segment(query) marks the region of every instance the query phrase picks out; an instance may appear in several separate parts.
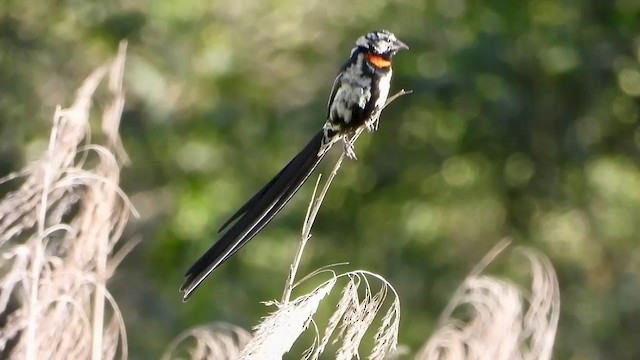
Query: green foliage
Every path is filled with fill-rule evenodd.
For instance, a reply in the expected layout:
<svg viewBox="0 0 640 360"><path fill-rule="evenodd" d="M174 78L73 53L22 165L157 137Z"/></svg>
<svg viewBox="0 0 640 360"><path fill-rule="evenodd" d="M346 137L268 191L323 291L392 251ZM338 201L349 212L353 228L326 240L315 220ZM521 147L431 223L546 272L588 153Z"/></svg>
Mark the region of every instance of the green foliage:
<svg viewBox="0 0 640 360"><path fill-rule="evenodd" d="M55 104L68 104L83 77L112 54L120 37L130 39L126 75L127 101L121 132L133 165L123 170L124 185L143 217L133 222L128 233L142 235L144 241L125 262L126 272L114 280L115 296L121 300L134 358L154 358L161 354L169 340L189 326L223 319L249 328L268 310L258 302L279 297L295 250L311 186L305 186L291 206L235 258L212 276L189 304L181 304L177 288L188 265L215 240L217 228L236 207L281 168L324 120L326 99L334 76L357 36L374 28L389 28L412 48L396 58L394 87L415 90L385 110L378 133L364 135L355 146L360 160L345 163L326 199L300 272L343 261L384 275L397 289L403 305L400 340L416 350L432 330L437 315L471 266L499 239L508 235L548 254L559 274L563 307L555 350L556 358L640 358L640 351L634 341L640 334L636 319L640 313L640 178L639 157L640 72L639 1L543 0L473 2L460 0L251 1L247 0L133 1L105 2L10 0L0 6L0 175L17 169L42 148Z"/></svg>

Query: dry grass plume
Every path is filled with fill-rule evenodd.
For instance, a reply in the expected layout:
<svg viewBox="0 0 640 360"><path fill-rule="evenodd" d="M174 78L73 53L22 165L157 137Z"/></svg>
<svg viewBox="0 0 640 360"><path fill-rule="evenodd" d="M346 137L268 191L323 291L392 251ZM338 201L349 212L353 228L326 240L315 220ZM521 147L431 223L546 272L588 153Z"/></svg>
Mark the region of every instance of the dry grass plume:
<svg viewBox="0 0 640 360"><path fill-rule="evenodd" d="M22 181L21 185L0 202L0 253L3 260L0 264L0 314L5 319L0 336L0 357L14 359L102 359L127 358L127 345L124 321L116 303L106 288L106 282L113 274L119 262L134 244L125 244L114 250L133 209L119 187L120 166L128 160L121 146L118 130L124 99L122 83L126 45L121 44L117 57L95 70L84 82L77 92L75 100L69 108L56 108L48 148L44 154L17 174L11 174L0 181ZM107 99L100 119L106 144L91 144L90 118L92 101L100 84L107 82Z"/></svg>

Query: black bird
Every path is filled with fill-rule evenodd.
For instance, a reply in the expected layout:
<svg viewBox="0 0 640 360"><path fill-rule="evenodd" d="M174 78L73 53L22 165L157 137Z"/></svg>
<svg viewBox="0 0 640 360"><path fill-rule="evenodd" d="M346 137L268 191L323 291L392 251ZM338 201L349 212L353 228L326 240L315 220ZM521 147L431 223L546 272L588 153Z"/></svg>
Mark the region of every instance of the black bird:
<svg viewBox="0 0 640 360"><path fill-rule="evenodd" d="M218 233L224 232L216 243L190 267L186 274L186 278L180 289L185 302L206 277L234 254L268 224L288 202L310 175L333 144L342 140L348 157L356 158L349 140L358 128L365 127L371 131L376 130L378 116L388 97L392 72L392 57L400 50L409 48L389 31L382 30L371 32L358 38L348 61L344 64L334 82L328 104L327 119L323 127L309 142L277 175L252 197L223 224Z"/></svg>

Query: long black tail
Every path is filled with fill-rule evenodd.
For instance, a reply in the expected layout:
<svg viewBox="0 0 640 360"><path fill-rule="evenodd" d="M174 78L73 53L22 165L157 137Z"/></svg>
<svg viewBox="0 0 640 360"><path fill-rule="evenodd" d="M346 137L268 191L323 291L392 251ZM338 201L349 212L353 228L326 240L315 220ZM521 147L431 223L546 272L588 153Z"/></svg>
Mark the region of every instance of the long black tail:
<svg viewBox="0 0 640 360"><path fill-rule="evenodd" d="M202 256L194 263L186 273L186 278L180 290L183 294L183 301L187 300L204 279L250 240L275 217L313 172L326 152L318 155L319 151L322 146L324 133L321 129L308 143L278 174L249 200L220 228L219 232L226 231L216 243Z"/></svg>

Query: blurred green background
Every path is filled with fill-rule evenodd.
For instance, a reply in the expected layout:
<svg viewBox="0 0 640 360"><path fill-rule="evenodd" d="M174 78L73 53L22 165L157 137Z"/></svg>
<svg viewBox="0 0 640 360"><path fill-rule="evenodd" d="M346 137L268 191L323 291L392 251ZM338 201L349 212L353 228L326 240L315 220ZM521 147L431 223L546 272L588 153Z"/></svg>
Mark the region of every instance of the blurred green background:
<svg viewBox="0 0 640 360"><path fill-rule="evenodd" d="M394 89L414 89L414 94L400 98L383 114L379 132L362 136L355 148L360 160L345 162L324 204L302 264L301 275L331 263L350 261L350 268L363 268L383 275L398 289L402 304L401 342L415 351L431 333L441 310L466 273L496 241L506 236L547 253L556 268L561 286L562 310L555 350L556 359L640 359L640 128L640 0L525 0L521 1L421 0L188 0L45 1L3 0L0 6L0 176L20 168L44 150L55 104L69 105L84 76L114 54L120 38L130 41L126 69L127 103L120 130L133 164L124 170L122 184L143 217L132 221L126 236L142 236L143 241L127 259L110 284L126 318L132 359L158 358L170 339L192 325L224 320L249 328L270 310L258 302L280 298L312 187L307 184L287 209L263 233L211 277L189 302L182 305L178 291L184 271L215 240L217 227L251 194L271 178L324 122L326 100L334 77L357 37L375 28L388 28L412 48L396 57ZM337 156L336 150L320 169L327 171Z"/></svg>

